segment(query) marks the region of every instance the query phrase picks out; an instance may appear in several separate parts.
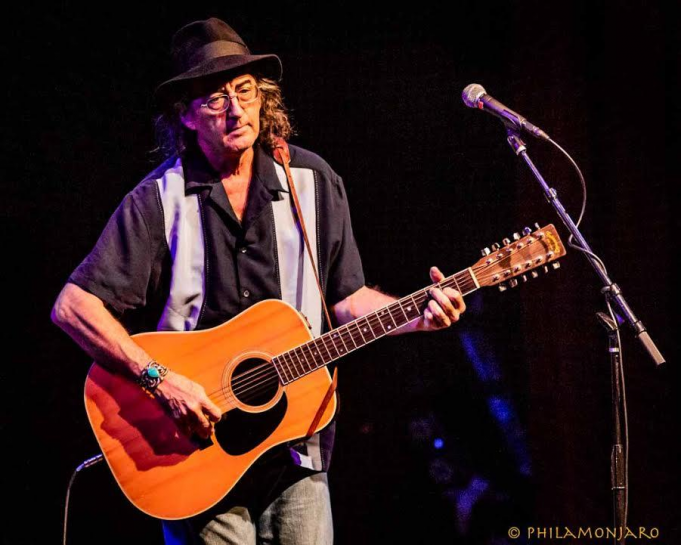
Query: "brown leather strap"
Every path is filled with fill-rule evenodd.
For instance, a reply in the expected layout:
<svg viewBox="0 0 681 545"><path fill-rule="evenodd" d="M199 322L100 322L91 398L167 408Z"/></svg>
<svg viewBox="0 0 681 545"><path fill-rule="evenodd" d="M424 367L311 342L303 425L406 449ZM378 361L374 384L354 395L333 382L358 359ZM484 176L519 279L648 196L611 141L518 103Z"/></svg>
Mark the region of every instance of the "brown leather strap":
<svg viewBox="0 0 681 545"><path fill-rule="evenodd" d="M305 440L309 439L314 434L319 423L337 387L337 368L334 368L332 381L318 410L308 430Z"/></svg>
<svg viewBox="0 0 681 545"><path fill-rule="evenodd" d="M282 165L285 171L289 189L293 198L295 212L300 225L308 255L310 259L317 284L323 308L327 322L328 330L333 329L331 320L325 300L315 260L311 248L297 194L290 169L290 155L288 146L285 140L281 138L277 138L275 147L273 153L275 160Z"/></svg>

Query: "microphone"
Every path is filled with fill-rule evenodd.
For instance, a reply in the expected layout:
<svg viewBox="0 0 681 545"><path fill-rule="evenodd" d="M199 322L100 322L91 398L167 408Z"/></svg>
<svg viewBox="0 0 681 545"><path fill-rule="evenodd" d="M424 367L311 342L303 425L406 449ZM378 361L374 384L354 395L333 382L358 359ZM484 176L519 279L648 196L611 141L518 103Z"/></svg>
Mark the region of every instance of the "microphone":
<svg viewBox="0 0 681 545"><path fill-rule="evenodd" d="M550 137L542 130L528 121L527 119L507 107L489 95L481 85L477 84L470 84L462 91L462 98L465 105L471 108L475 108L486 111L499 118L506 124L518 130L523 130L530 133L537 138L549 141Z"/></svg>

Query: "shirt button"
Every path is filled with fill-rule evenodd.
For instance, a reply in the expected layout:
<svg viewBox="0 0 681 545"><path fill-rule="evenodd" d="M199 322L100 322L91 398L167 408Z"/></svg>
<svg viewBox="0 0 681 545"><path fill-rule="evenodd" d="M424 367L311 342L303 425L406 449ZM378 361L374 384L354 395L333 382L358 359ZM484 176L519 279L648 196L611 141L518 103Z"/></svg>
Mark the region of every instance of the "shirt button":
<svg viewBox="0 0 681 545"><path fill-rule="evenodd" d="M246 247L242 247L238 250L242 253L246 253L247 252L247 248Z"/></svg>
<svg viewBox="0 0 681 545"><path fill-rule="evenodd" d="M250 291L248 290L244 290L243 292L243 296L247 298L250 296Z"/></svg>

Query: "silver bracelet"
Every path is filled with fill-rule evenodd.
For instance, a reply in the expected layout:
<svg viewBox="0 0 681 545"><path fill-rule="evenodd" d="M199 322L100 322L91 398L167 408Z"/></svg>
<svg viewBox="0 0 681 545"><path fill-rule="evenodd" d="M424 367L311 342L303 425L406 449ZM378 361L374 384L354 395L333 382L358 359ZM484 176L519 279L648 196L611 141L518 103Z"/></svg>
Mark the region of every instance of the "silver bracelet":
<svg viewBox="0 0 681 545"><path fill-rule="evenodd" d="M168 368L160 364L154 360L151 360L142 371L138 379L138 384L152 394L168 373Z"/></svg>

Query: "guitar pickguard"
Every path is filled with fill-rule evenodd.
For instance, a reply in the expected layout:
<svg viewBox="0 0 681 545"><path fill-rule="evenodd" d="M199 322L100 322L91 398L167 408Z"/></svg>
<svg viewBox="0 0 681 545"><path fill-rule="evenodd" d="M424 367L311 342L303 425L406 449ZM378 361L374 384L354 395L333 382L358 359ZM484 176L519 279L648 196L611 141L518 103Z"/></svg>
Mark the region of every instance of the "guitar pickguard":
<svg viewBox="0 0 681 545"><path fill-rule="evenodd" d="M215 436L219 445L224 451L233 456L243 455L254 449L272 434L282 421L289 406L285 392L279 401L267 411L254 413L243 411L239 409L233 409L226 413L215 426Z"/></svg>

